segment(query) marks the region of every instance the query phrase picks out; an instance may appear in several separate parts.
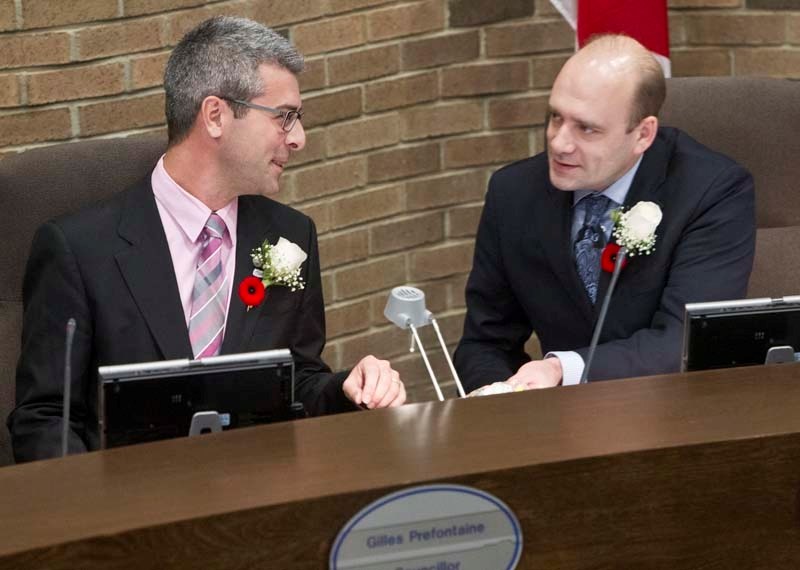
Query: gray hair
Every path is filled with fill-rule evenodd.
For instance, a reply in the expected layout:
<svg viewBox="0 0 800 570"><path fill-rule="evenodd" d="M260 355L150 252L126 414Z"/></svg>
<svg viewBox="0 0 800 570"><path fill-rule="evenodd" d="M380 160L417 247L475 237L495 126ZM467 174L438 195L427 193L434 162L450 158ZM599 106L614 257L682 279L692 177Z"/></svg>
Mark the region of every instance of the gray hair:
<svg viewBox="0 0 800 570"><path fill-rule="evenodd" d="M206 97L211 95L248 101L264 93L265 87L259 73L259 65L272 64L298 75L304 69L303 57L288 40L271 29L257 22L244 18L219 16L204 21L185 35L173 51L167 63L164 78L164 87L166 94L166 115L170 147L186 138ZM247 113L248 108L235 104L234 113L237 118Z"/></svg>

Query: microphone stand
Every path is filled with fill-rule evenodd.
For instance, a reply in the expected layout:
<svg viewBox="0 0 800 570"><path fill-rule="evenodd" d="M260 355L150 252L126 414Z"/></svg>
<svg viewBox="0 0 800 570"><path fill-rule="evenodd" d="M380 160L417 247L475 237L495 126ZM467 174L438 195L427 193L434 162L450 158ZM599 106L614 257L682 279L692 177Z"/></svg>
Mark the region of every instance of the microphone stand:
<svg viewBox="0 0 800 570"><path fill-rule="evenodd" d="M64 383L62 422L61 457L66 457L68 453L68 446L70 422L71 390L71 384L72 376L71 372L72 348L76 327L76 319L70 318L67 323L66 329L65 352Z"/></svg>
<svg viewBox="0 0 800 570"><path fill-rule="evenodd" d="M408 325L411 330L414 339L420 350L420 352L436 392L439 401L444 401L444 397L440 387L431 366L428 358L417 331L417 329L413 324L409 322Z"/></svg>
<svg viewBox="0 0 800 570"><path fill-rule="evenodd" d="M454 366L438 324L435 318L431 318L431 322L438 338L440 345L452 374L460 397L465 397L465 392L459 376Z"/></svg>
<svg viewBox="0 0 800 570"><path fill-rule="evenodd" d="M579 383L583 384L587 382L590 367L592 363L603 325L605 320L612 295L628 250L622 246L617 253L611 280L603 300L598 318L593 333L586 362Z"/></svg>

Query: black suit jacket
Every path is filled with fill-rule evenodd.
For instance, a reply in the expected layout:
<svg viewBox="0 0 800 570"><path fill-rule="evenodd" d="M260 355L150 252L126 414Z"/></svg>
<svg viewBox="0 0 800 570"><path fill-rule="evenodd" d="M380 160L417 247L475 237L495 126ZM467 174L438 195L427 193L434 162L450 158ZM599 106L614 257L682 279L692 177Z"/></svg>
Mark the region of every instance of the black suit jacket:
<svg viewBox="0 0 800 570"><path fill-rule="evenodd" d="M590 381L679 371L680 365L684 303L744 297L754 255L755 227L753 179L747 171L733 161L706 148L677 129L661 128L651 148L646 151L625 201L626 210L641 200L659 203L663 213L653 254L630 258L619 279L589 375ZM471 389L508 378L530 359L523 348L532 331L536 332L544 351L575 350L586 360L594 324L611 275L601 271L597 305L592 305L578 276L571 248L572 192L558 190L549 183L547 157L544 153L504 167L492 176L478 230L473 266L466 288L467 312L463 335L455 355L455 364L466 388Z"/></svg>
<svg viewBox="0 0 800 570"><path fill-rule="evenodd" d="M97 366L192 357L191 348L170 253L148 177L135 187L91 209L43 224L34 239L23 285L24 314L21 354L17 371L17 406L8 419L17 462L55 456L60 453L65 325L70 316L78 321L73 351L70 452L96 449L100 443L97 425ZM261 197L239 197L235 274L221 354L287 347L291 349L296 363L296 395L310 413L317 414L353 409L340 390L346 373L332 374L320 356L325 340L324 310L315 225L308 217L284 205ZM269 287L267 300L248 312L238 296L237 286L253 269L249 252L266 238L275 244L280 236L295 242L309 255L301 270L306 289L294 292L285 287Z"/></svg>

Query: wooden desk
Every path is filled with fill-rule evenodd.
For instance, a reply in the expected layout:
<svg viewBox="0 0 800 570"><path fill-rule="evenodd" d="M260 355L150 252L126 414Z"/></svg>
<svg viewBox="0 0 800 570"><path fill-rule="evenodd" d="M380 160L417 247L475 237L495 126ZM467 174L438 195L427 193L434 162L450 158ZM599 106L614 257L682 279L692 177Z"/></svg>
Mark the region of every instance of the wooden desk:
<svg viewBox="0 0 800 570"><path fill-rule="evenodd" d="M0 469L0 568L98 569L189 568L325 569L331 544L342 525L363 506L387 492L424 482L451 482L475 486L497 495L515 511L522 524L525 542L520 568L769 568L800 568L800 366L783 365L608 382L476 399L408 405L400 409L314 419L188 439L174 440Z"/></svg>

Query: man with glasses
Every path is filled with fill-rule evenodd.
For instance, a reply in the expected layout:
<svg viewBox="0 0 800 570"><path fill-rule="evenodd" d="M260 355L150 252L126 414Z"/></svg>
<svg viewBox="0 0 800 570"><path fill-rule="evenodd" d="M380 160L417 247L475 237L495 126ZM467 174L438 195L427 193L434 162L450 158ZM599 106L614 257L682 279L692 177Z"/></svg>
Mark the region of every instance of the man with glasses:
<svg viewBox="0 0 800 570"><path fill-rule="evenodd" d="M297 121L302 119L302 111L298 110L284 110L266 106L260 105L237 99L233 99L228 97L220 97L225 100L225 101L250 108L267 112L282 119L281 128L286 132L290 132L293 128Z"/></svg>
<svg viewBox="0 0 800 570"><path fill-rule="evenodd" d="M44 224L35 237L25 279L22 351L17 373L17 407L8 420L17 462L56 456L61 446L63 335L64 323L73 316L78 324L73 351L73 372L69 449L71 453L98 448L96 370L102 365L215 355L288 347L295 358L296 395L310 414L401 405L405 400L405 387L389 363L367 355L352 371L334 374L320 358L325 340L324 310L315 225L308 217L267 197L274 196L291 154L305 147L301 100L296 76L303 68L303 58L288 41L270 29L247 19L220 17L206 21L187 34L171 54L164 76L169 147L149 177L100 206ZM251 259L251 251L265 242L289 244L285 256L294 258L304 288L271 285L262 303L237 293L244 279L264 269L264 262Z"/></svg>

